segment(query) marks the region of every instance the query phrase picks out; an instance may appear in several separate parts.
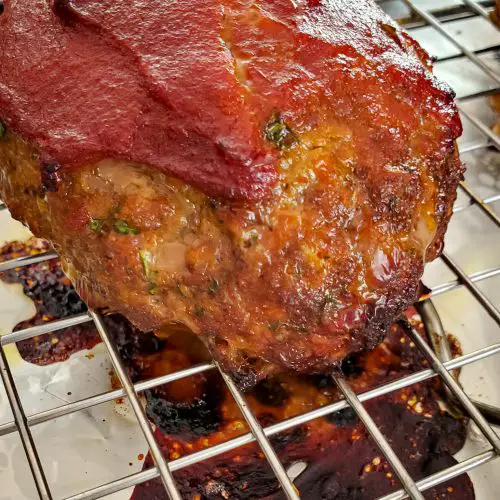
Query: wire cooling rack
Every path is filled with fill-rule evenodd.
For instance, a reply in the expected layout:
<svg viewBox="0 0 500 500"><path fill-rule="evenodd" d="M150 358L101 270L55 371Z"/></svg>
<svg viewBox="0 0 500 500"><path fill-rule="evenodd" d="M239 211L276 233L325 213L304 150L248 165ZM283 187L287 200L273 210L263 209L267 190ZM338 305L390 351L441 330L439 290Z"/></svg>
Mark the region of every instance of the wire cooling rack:
<svg viewBox="0 0 500 500"><path fill-rule="evenodd" d="M429 368L360 394L355 394L345 379L337 375L334 379L345 399L266 427L262 428L246 403L244 396L216 362L206 363L153 379L132 384L116 348L99 315L91 311L85 313L7 334L0 338L0 373L15 421L0 425L0 437L17 432L21 439L40 499L51 499L52 495L31 431L32 426L122 397L127 397L148 444L155 466L73 495L65 500L97 499L158 477L162 480L169 499L181 499L172 473L186 467L250 443L257 441L288 499L298 499L300 494L289 477L272 446L269 437L317 418L351 407L357 414L395 472L402 486L400 490L385 496L382 500L423 499L423 492L494 459L500 454L500 439L449 372L499 353L500 342L443 363L416 331L409 327L405 332L431 363ZM363 402L423 381L433 377L440 377L480 430L490 445L490 449L416 482L412 478L365 408ZM40 335L77 325L93 321L105 346L122 388L82 399L48 410L27 416L25 412L4 351L5 346ZM167 461L154 438L153 431L138 396L143 391L209 370L219 370L252 432L172 461ZM433 12L421 8L410 0L381 0L380 4L399 4L409 10L411 17L405 25L409 30L424 26L431 27L457 49L457 58L466 58L494 83L487 92L500 90L500 75L482 57L483 50L472 51L465 47L448 29L447 23L457 19L489 18L492 2L475 3L471 0L463 0L460 6ZM496 323L500 327L500 311L477 286L478 282L500 275L500 267L485 270L468 275L446 251L440 258L455 276L454 280L439 284L433 288L434 296L445 294L459 287L465 287ZM461 102L480 94L464 95L459 102L460 113L488 140L481 145L470 147L465 150L494 147L500 152L500 140L481 119L464 109ZM491 208L491 204L500 200L500 194L483 200L467 183L463 182L460 187L468 198L468 205L476 205L496 226L500 227L500 218ZM0 272L56 258L55 252L46 252L39 255L14 259L0 263ZM0 202L0 211L7 208ZM490 47L491 52L499 47Z"/></svg>

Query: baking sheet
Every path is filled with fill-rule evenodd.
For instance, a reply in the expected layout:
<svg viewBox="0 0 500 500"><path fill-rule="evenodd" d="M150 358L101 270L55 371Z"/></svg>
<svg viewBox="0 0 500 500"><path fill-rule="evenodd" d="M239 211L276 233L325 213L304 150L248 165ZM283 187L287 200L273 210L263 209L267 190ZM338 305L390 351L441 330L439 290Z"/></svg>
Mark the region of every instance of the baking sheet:
<svg viewBox="0 0 500 500"><path fill-rule="evenodd" d="M54 498L62 498L141 470L142 466L141 454L146 454L146 443L126 403L108 402L96 407L35 426L32 431ZM44 367L34 366L21 360L15 346L8 346L7 355L25 410L29 415L111 389L109 372L111 365L102 346L75 354L66 362ZM455 214L446 241L447 250L468 273L500 265L500 231L474 206ZM454 333L460 340L465 353L500 341L500 332L497 326L466 290L459 289L434 299L446 329ZM0 438L0 500L35 499L37 495L19 437L13 434ZM468 393L480 400L500 405L500 364L495 357L463 368L461 380ZM467 181L480 196L500 195L500 156L496 151L464 153L463 158L469 166ZM494 88L494 83L466 59L453 59L436 64L436 74L453 85L459 97ZM34 314L34 306L22 293L20 285L0 284L0 335L10 332L15 324ZM471 49L482 49L500 44L500 34L484 18L447 23L447 28ZM481 466L470 474L479 500L497 498L500 487L500 460ZM429 28L419 28L411 32L431 53L444 57L456 55L456 48ZM0 215L0 242L28 237L30 233L4 211ZM453 280L455 276L438 260L427 268L425 279L430 286ZM488 448L485 442L472 428L468 442L457 458L462 460ZM490 124L495 119L484 99L476 99L463 104L466 108ZM465 132L460 144L462 148L471 148L486 143L486 139L464 120ZM500 277L484 281L480 286L496 305L500 307ZM0 424L11 422L13 417L0 383ZM416 2L419 6L435 8L461 4L460 2L428 0ZM385 6L396 12L405 8L399 1L389 1ZM130 497L130 488L107 498L125 499ZM498 62L491 54L484 54L484 58L500 69ZM467 196L459 196L457 207L468 205ZM500 201L491 206L499 212Z"/></svg>
<svg viewBox="0 0 500 500"><path fill-rule="evenodd" d="M147 445L128 405L121 401L107 403L32 427L33 436L54 498L64 498L142 469L143 457L137 458L146 453ZM66 361L47 366L36 366L22 360L15 346L7 346L6 353L26 414L30 415L90 396L108 391L112 388L110 380L111 364L101 343L90 351L79 352ZM0 500L13 499L35 499L37 495L19 437L15 434L0 438ZM0 334L8 333L20 321L30 318L35 312L33 304L23 295L21 285L10 285L0 282ZM28 234L12 221L7 225L3 215L2 226L2 237L7 240L11 234L17 239ZM13 418L3 388L0 386L0 424L11 422ZM114 498L128 498L130 492L122 492Z"/></svg>

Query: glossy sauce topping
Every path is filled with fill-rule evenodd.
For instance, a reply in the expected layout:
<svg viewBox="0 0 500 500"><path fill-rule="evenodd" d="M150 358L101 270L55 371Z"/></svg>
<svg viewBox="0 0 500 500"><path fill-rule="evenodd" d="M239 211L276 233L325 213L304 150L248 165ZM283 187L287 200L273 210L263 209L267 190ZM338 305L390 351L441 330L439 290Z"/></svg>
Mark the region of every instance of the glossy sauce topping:
<svg viewBox="0 0 500 500"><path fill-rule="evenodd" d="M357 164L362 168L403 160L411 130L419 126L423 110L432 130L438 121L440 126L427 149L449 149L461 128L449 90L437 84L426 67L425 55L370 1L299 1L279 0L263 3L246 0L200 0L195 2L76 0L5 2L0 19L0 110L7 125L40 147L43 161L69 167L111 158L149 165L195 185L210 195L243 199L257 199L269 194L279 178L280 145L267 132L274 113L279 112L291 129L303 133L340 121L351 128Z"/></svg>

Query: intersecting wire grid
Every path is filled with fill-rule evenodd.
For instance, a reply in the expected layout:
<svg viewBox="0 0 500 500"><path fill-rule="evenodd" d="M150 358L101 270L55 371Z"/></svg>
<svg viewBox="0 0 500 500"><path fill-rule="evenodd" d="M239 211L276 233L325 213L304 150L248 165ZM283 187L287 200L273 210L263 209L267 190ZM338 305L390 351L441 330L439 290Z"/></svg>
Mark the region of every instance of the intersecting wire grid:
<svg viewBox="0 0 500 500"><path fill-rule="evenodd" d="M334 377L344 399L301 415L262 428L246 403L245 398L230 378L220 368L216 362L206 363L153 379L132 384L116 348L99 315L92 311L7 334L0 339L0 373L15 420L0 426L0 437L15 432L19 433L40 498L51 499L52 495L30 429L35 425L122 397L128 398L147 441L155 464L152 468L118 479L72 496L66 500L96 499L158 477L162 480L169 498L181 499L172 472L219 455L244 445L257 441L274 472L287 498L298 499L299 493L288 476L268 439L274 435L310 421L350 407L355 411L395 472L403 488L384 497L383 500L397 500L405 498L423 499L422 492L462 474L496 458L500 453L500 439L449 372L500 352L500 342L444 363L440 362L432 350L416 331L409 328L406 333L428 359L432 367L357 395L353 391L346 380L339 376ZM363 402L431 378L439 375L491 445L491 449L416 482L411 477L364 407ZM123 388L89 397L29 416L25 415L4 351L5 345L91 321L93 321L107 349L114 369ZM197 374L208 370L219 370L230 391L242 412L251 432L222 443L168 462L156 442L138 395L143 391ZM500 267L469 275L445 252L441 258L457 278L453 281L438 285L433 290L433 295L443 294L462 286L466 287L500 327L500 312L475 284L500 274ZM431 26L458 48L462 54L479 67L500 87L500 76L474 53L466 49L450 34L440 18L415 6L410 0L402 0L423 23ZM489 204L500 199L500 195L483 200L463 182L460 186L469 198L470 204L479 206L485 215L500 227L500 218L490 209ZM55 252L47 252L38 255L0 262L0 272L56 258ZM463 116L488 137L489 143L500 151L500 139L482 122L461 108ZM488 17L488 11L471 0L461 0L469 8L468 15ZM0 202L0 211L7 208Z"/></svg>

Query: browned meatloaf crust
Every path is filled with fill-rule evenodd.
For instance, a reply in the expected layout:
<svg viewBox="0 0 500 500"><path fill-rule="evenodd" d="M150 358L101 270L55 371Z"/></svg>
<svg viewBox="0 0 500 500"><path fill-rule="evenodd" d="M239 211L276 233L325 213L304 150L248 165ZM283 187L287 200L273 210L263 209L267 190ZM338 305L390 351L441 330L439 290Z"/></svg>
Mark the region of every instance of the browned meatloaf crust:
<svg viewBox="0 0 500 500"><path fill-rule="evenodd" d="M216 195L204 177L190 184L152 163L133 161L126 150L119 158L107 155L70 165L48 162L45 147L57 152L63 138L49 131L39 137L23 134L22 120L6 116L0 143L0 195L16 218L27 224L35 234L51 241L66 261L67 270L78 291L91 307L106 306L127 316L138 328L146 331L177 323L196 333L228 371L261 377L278 367L301 372L319 372L330 368L348 355L379 343L391 322L415 300L424 265L439 254L462 171L455 140L462 131L451 90L433 79L426 53L368 0L346 8L336 8L336 2L298 2L297 13L277 0L265 8L254 2L211 2L225 6L224 46L245 59L245 82L235 69L233 85L244 85L245 111L252 105L259 146L275 157L276 182L259 198ZM63 31L66 36L88 29L90 38L102 28L99 20L78 11ZM63 94L24 108L22 98L16 101L26 116L38 107L47 111L40 126L47 126L54 106L70 106ZM221 127L217 141L219 146L241 140L239 128ZM0 78L15 89L3 99L25 90L0 69ZM199 115L205 119L207 101L200 88ZM193 115L176 123L190 135ZM223 110L238 119L240 100ZM11 49L11 38L0 36L4 52ZM221 169L227 159L221 151ZM48 82L43 92L54 91ZM353 36L340 39L341 31Z"/></svg>
<svg viewBox="0 0 500 500"><path fill-rule="evenodd" d="M309 500L372 500L401 487L394 472L352 410L347 408L272 436L272 444L286 468L297 462L306 463L306 469L295 481L302 498ZM448 396L438 377L363 403L416 481L455 464L454 454L462 448L467 434L467 419L453 417L442 408ZM157 425L156 436L168 460L173 460L224 442L250 431L216 369L146 391L147 415ZM254 443L178 471L174 475L182 497L190 500L277 499L284 498L277 481L258 446ZM206 360L209 355L196 338L175 333L165 340L160 340L151 333L141 333L119 314L103 317L109 333L116 342L131 378L136 382L168 374ZM262 425L266 426L337 401L342 396L329 376L280 374L263 380L246 394L247 401ZM361 393L428 367L428 362L398 324L394 324L383 343L370 352L348 358L341 366L353 389ZM59 261L55 260L1 274L1 280L22 283L26 294L36 303L36 317L17 325L16 330L84 311L85 307L63 275ZM91 348L101 340L92 322L17 343L21 356L29 362L44 364L61 361L80 349ZM464 474L425 492L425 499L472 500L475 493L469 477ZM133 500L164 500L167 495L160 480L156 479L136 487ZM5 258L23 256L46 248L42 242L31 241L27 244L14 243L4 246L0 253ZM421 335L426 334L413 308L406 312ZM144 467L152 467L152 459L148 455Z"/></svg>

